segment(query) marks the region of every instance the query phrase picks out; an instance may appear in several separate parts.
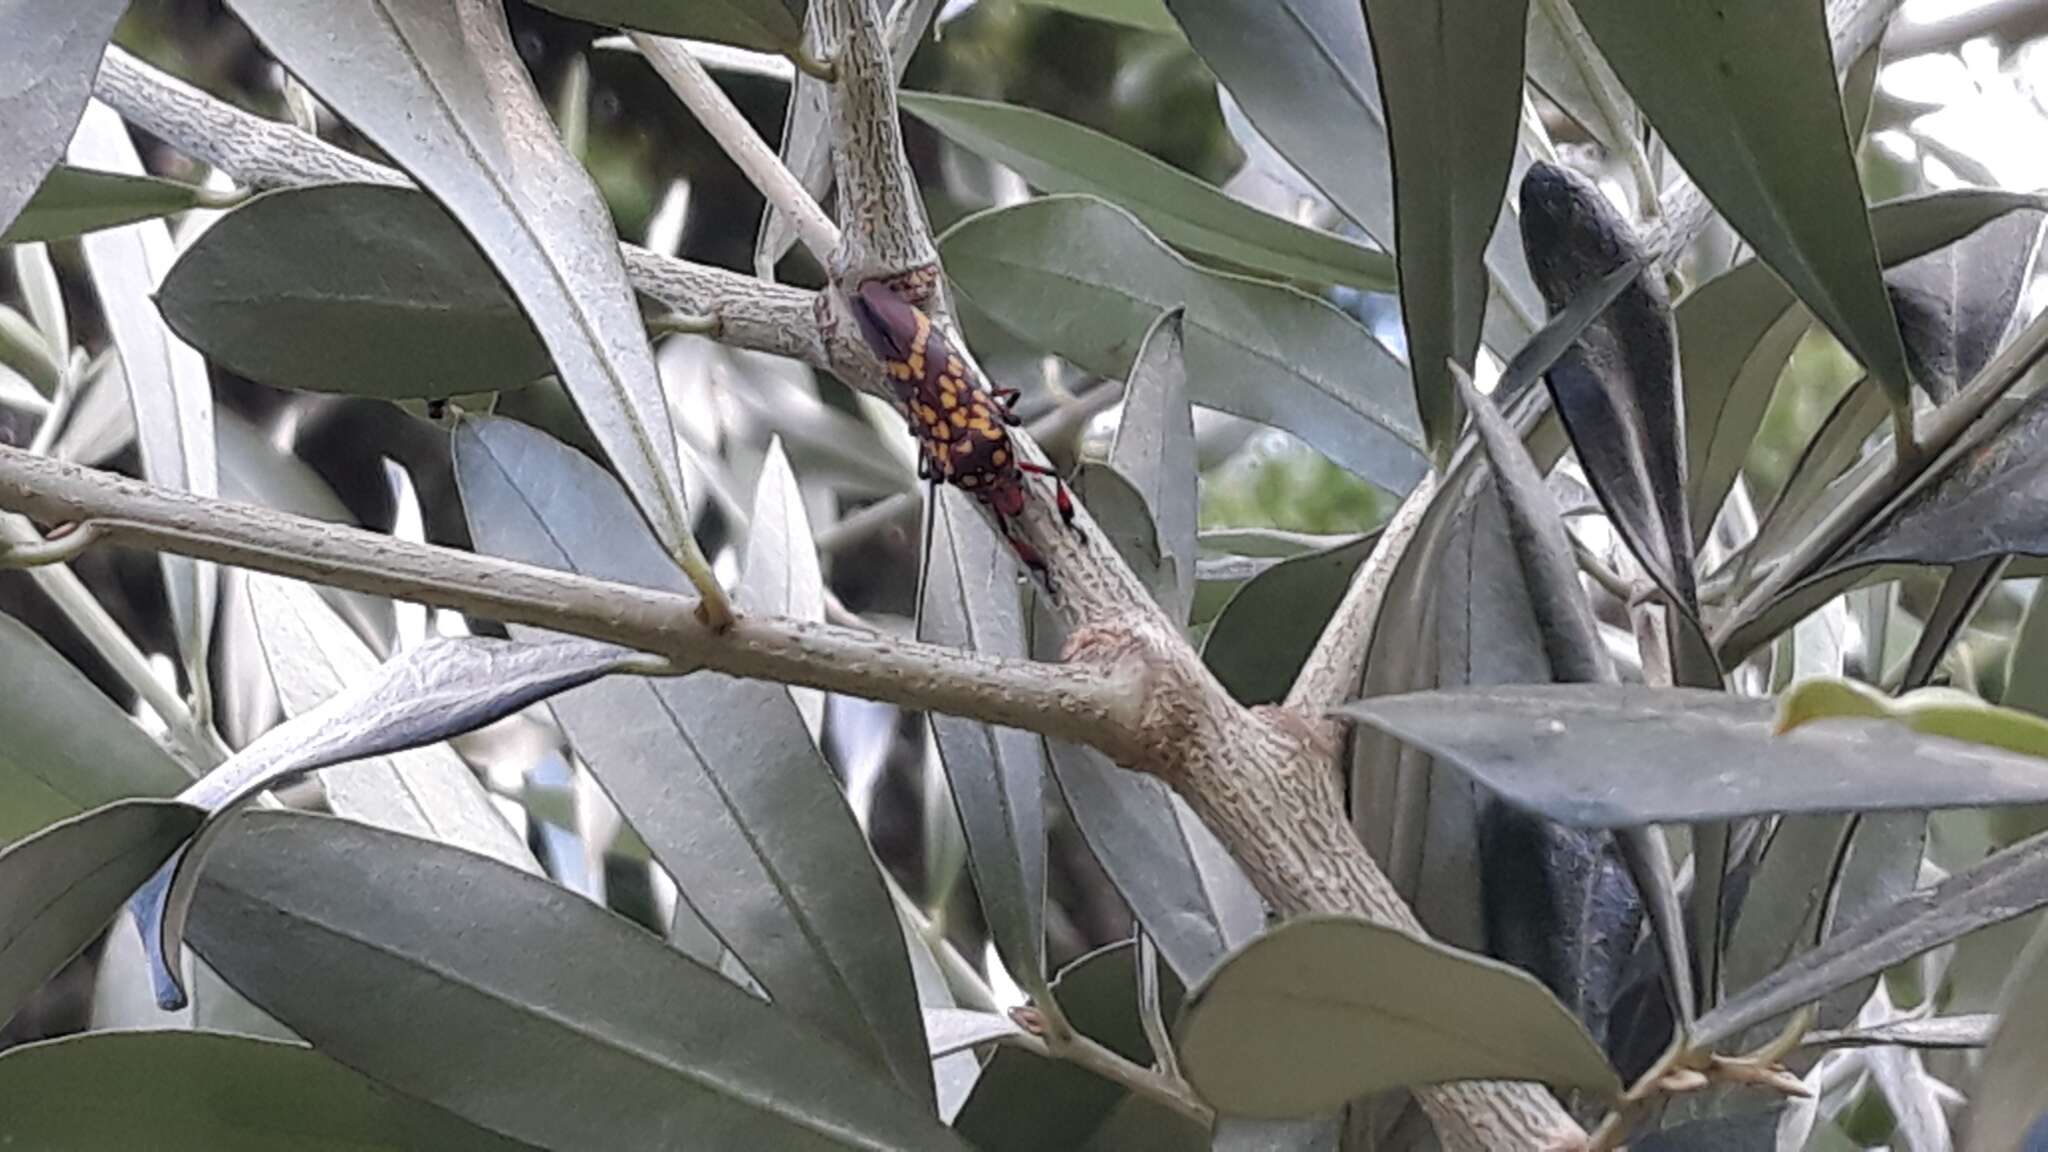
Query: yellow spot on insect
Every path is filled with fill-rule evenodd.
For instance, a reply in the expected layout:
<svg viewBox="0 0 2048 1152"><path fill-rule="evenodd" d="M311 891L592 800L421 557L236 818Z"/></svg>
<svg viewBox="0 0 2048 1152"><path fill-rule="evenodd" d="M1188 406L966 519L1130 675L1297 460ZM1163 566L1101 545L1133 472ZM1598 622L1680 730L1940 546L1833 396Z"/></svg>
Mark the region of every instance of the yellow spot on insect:
<svg viewBox="0 0 2048 1152"><path fill-rule="evenodd" d="M908 366L911 373L916 376L922 376L925 370L925 357L921 350L914 347L908 362Z"/></svg>
<svg viewBox="0 0 2048 1152"><path fill-rule="evenodd" d="M950 387L945 387L942 391L940 397L940 404L942 408L949 410L958 407L959 401L956 391Z"/></svg>
<svg viewBox="0 0 2048 1152"><path fill-rule="evenodd" d="M992 426L989 430L988 437L991 441L1000 442L1005 439L1005 430L1000 426Z"/></svg>
<svg viewBox="0 0 2048 1152"><path fill-rule="evenodd" d="M973 474L969 474L960 478L959 483L960 487L971 489L977 487L979 483L979 477Z"/></svg>
<svg viewBox="0 0 2048 1152"><path fill-rule="evenodd" d="M1008 463L1009 458L1008 453L1004 450L999 448L994 451L991 456L991 462L995 465L999 467Z"/></svg>
<svg viewBox="0 0 2048 1152"><path fill-rule="evenodd" d="M958 357L953 356L949 356L947 362L947 372L954 376L964 376L964 365Z"/></svg>
<svg viewBox="0 0 2048 1152"><path fill-rule="evenodd" d="M968 415L966 410L955 408L950 415L950 420L953 426L959 428L965 428L968 423Z"/></svg>
<svg viewBox="0 0 2048 1152"><path fill-rule="evenodd" d="M907 381L912 375L908 364L898 361L891 361L886 364L886 369L892 377L900 381Z"/></svg>

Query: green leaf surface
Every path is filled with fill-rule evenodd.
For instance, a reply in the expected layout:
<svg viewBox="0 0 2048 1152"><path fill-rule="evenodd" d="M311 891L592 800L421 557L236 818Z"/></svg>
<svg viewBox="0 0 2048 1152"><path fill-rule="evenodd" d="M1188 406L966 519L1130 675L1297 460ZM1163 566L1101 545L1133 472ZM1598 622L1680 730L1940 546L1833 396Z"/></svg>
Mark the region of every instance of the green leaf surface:
<svg viewBox="0 0 2048 1152"><path fill-rule="evenodd" d="M1552 100L1614 156L1625 156L1627 148L1640 147L1640 114L1618 80L1562 0L1534 0L1530 3L1526 67L1531 83Z"/></svg>
<svg viewBox="0 0 2048 1152"><path fill-rule="evenodd" d="M472 1126L430 1105L399 1094L299 1044L219 1033L178 1031L124 1031L78 1035L15 1048L0 1058L0 1094L14 1103L0 1115L0 1143L55 1152L93 1152L114 1148L147 1148L155 1152L269 1152L287 1146L297 1152L513 1152L531 1147Z"/></svg>
<svg viewBox="0 0 2048 1152"><path fill-rule="evenodd" d="M283 813L240 816L208 871L192 924L194 946L229 982L333 1059L497 1134L545 1148L667 1149L687 1140L794 1149L960 1149L924 1103L898 1089L861 1057L666 946L660 939L554 884L466 852L339 820Z"/></svg>
<svg viewBox="0 0 2048 1152"><path fill-rule="evenodd" d="M1485 257L1513 165L1521 106L1527 0L1451 0L1429 5L1397 0L1363 0L1389 136L1395 200L1395 251L1399 266L1400 300L1417 401L1427 441L1439 460L1445 460L1460 429L1458 392L1448 369L1451 362L1473 372L1489 293Z"/></svg>
<svg viewBox="0 0 2048 1152"><path fill-rule="evenodd" d="M1612 1097L1621 1091L1617 1076L1577 1022L1535 980L1513 968L1357 918L1316 915L1289 920L1235 953L1192 993L1177 1030L1183 1068L1197 1090L1220 1109L1245 1116L1308 1116L1369 1092L1469 1079L1535 1080Z"/></svg>
<svg viewBox="0 0 2048 1152"><path fill-rule="evenodd" d="M754 496L737 600L749 611L821 623L826 619L825 588L814 538L800 488L779 437L770 441ZM816 690L791 688L790 693L812 734L821 733L825 714L825 696Z"/></svg>
<svg viewBox="0 0 2048 1152"><path fill-rule="evenodd" d="M1148 154L1091 128L1022 106L926 92L904 92L898 98L902 107L964 148L1016 170L1030 185L1052 193L1083 193L1101 197L1131 212L1161 239L1182 249L1275 277L1392 291L1395 281L1393 262L1385 255L1337 235L1303 226L1258 210Z"/></svg>
<svg viewBox="0 0 2048 1152"><path fill-rule="evenodd" d="M1184 312L1174 311L1160 317L1141 345L1127 379L1121 417L1107 457L1110 464L1136 487L1150 513L1164 561L1172 562L1173 600L1163 605L1174 620L1186 620L1194 591L1199 513L1199 463L1190 403L1184 345Z"/></svg>
<svg viewBox="0 0 2048 1152"><path fill-rule="evenodd" d="M1276 703L1283 699L1350 584L1354 572L1370 553L1378 537L1370 534L1320 552L1306 554L1277 563L1245 583L1217 616L1202 646L1203 661L1239 702L1248 705Z"/></svg>
<svg viewBox="0 0 2048 1152"><path fill-rule="evenodd" d="M803 5L775 0L538 0L538 6L574 19L688 39L705 40L771 53L793 51L801 41Z"/></svg>
<svg viewBox="0 0 2048 1152"><path fill-rule="evenodd" d="M14 3L0 10L0 67L11 79L0 97L0 171L0 232L7 232L43 182L46 174L60 161L87 104L103 53L128 0L82 0L68 4Z"/></svg>
<svg viewBox="0 0 2048 1152"><path fill-rule="evenodd" d="M1231 854L1179 797L1159 779L1120 768L1093 749L1050 740L1048 750L1053 775L1086 843L1166 962L1184 983L1201 979L1230 950L1248 940L1265 925L1263 904Z"/></svg>
<svg viewBox="0 0 2048 1152"><path fill-rule="evenodd" d="M220 219L188 249L166 277L158 298L165 320L178 334L224 368L272 386L389 399L442 397L515 388L551 371L549 356L503 282L448 213L425 194L408 188L345 184L283 189L262 195Z"/></svg>
<svg viewBox="0 0 2048 1152"><path fill-rule="evenodd" d="M68 961L98 937L137 888L198 828L203 814L196 808L173 801L124 799L50 826L0 851L0 1023L4 1021Z"/></svg>
<svg viewBox="0 0 2048 1152"><path fill-rule="evenodd" d="M1698 1021L1692 1037L1700 1047L1716 1044L1848 985L1975 931L2021 916L2048 903L2048 837L2037 837L1995 853L1974 866L1879 909L1754 985Z"/></svg>
<svg viewBox="0 0 2048 1152"><path fill-rule="evenodd" d="M174 795L192 780L191 775L69 662L28 627L11 617L0 613L0 745L0 844L8 843L54 821L125 797Z"/></svg>
<svg viewBox="0 0 2048 1152"><path fill-rule="evenodd" d="M899 934L876 929L895 919L866 841L789 694L781 685L700 673L680 679L611 678L554 699L550 708L576 751L695 911L778 1004L886 1068L910 1091L930 1092L930 1075L911 977ZM514 420L479 418L462 421L455 438L456 475L477 549L545 567L682 592L682 576L644 529L617 483L591 460Z"/></svg>
<svg viewBox="0 0 2048 1152"><path fill-rule="evenodd" d="M1690 491L1695 509L1695 538L1702 541L1749 453L1789 355L1813 320L1767 263L1750 260L1689 293L1676 307L1686 412ZM1881 261L1909 281L1930 281L1953 262L1945 253L2004 215L2040 205L2039 197L1987 189L1959 189L1891 200L1871 207L1870 222ZM2011 243L1974 249L1961 265L1974 269L2002 266L2011 259ZM1869 404L1878 414L1871 426L1881 423L1882 409Z"/></svg>
<svg viewBox="0 0 2048 1152"><path fill-rule="evenodd" d="M1043 925L1046 877L1046 832L1043 796L1046 769L1042 742L1037 734L934 713L929 720L967 842L968 863L990 932L1004 961L1025 989L1037 995L1045 988ZM1022 594L1004 542L966 493L947 485L936 488L927 582L920 590L919 636L929 641L993 657L1024 659L1030 654Z"/></svg>
<svg viewBox="0 0 2048 1152"><path fill-rule="evenodd" d="M1046 1152L1083 1149L1096 1132L1108 1125L1131 1095L1115 1084L1069 1062L1047 1059L1003 1045L987 1063L955 1125L961 1136L982 1152ZM1089 953L1062 970L1052 987L1062 1008L1078 1031L1142 1067L1153 1061L1136 1011L1136 948L1124 942ZM1179 988L1161 989L1169 1009L1180 1000ZM1167 1122L1186 1123L1170 1113L1161 1113Z"/></svg>
<svg viewBox="0 0 2048 1152"><path fill-rule="evenodd" d="M281 63L411 175L457 219L520 301L579 410L669 555L682 555L689 529L671 420L609 211L589 173L561 143L514 47L501 7L489 0L464 0L425 6L383 0L337 6L322 0L235 0L230 7Z"/></svg>
<svg viewBox="0 0 2048 1152"><path fill-rule="evenodd" d="M196 206L203 195L198 187L159 178L60 165L50 170L33 197L0 236L0 243L11 244L64 239L90 232L174 214Z"/></svg>
<svg viewBox="0 0 2048 1152"><path fill-rule="evenodd" d="M1896 408L1905 408L1912 379L1881 277L1842 107L1824 13L1819 3L1782 4L1774 0L1731 0L1713 5L1645 6L1626 0L1578 0L1575 9L1658 133L1720 213L1871 372Z"/></svg>
<svg viewBox="0 0 2048 1152"><path fill-rule="evenodd" d="M1916 732L1888 720L1836 718L1777 736L1772 704L1705 690L1615 686L1553 685L1433 692L1353 701L1340 710L1466 770L1516 804L1573 826L1608 827L1720 819L1774 812L1883 811L2031 803L2048 798L2048 761Z"/></svg>
<svg viewBox="0 0 2048 1152"><path fill-rule="evenodd" d="M218 470L212 387L205 359L170 333L151 299L175 258L169 229L162 221L148 220L128 226L94 232L83 237L79 245L125 378L145 480L207 498L218 495ZM159 555L178 644L188 672L205 666L215 615L218 579L212 563L166 553ZM89 104L67 154L73 164L140 176L142 161L122 119L105 104Z"/></svg>
<svg viewBox="0 0 2048 1152"><path fill-rule="evenodd" d="M1391 491L1404 492L1422 473L1424 455L1406 372L1400 362L1354 321L1326 303L1284 286L1199 269L1177 256L1125 211L1088 196L1055 196L977 214L952 227L940 241L950 279L959 290L1025 340L1105 376L1127 372L1145 335L1161 312L1184 305L1184 349L1191 401L1284 428L1366 479Z"/></svg>
<svg viewBox="0 0 2048 1152"><path fill-rule="evenodd" d="M1964 1152L1992 1152L2027 1147L2029 1134L2048 1111L2041 1088L2048 1079L2048 930L2039 930L2016 966L2002 994L1998 1022L1972 1090Z"/></svg>

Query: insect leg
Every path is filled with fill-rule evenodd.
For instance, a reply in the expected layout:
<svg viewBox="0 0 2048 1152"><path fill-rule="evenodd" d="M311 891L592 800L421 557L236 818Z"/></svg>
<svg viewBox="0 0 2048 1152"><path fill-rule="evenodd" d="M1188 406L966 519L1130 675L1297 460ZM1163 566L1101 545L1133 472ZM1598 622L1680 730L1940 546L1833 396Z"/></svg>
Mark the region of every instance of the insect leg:
<svg viewBox="0 0 2048 1152"><path fill-rule="evenodd" d="M1021 424L1021 419L1014 413L1014 408L1021 395L1020 390L1015 388L1002 388L994 390L991 394L999 409L1005 423L1013 426Z"/></svg>
<svg viewBox="0 0 2048 1152"><path fill-rule="evenodd" d="M1068 490L1054 470L1028 461L1018 460L1017 467L1024 472L1048 477L1053 480L1055 487L1055 502L1064 524L1070 528L1075 528L1075 514L1073 504Z"/></svg>

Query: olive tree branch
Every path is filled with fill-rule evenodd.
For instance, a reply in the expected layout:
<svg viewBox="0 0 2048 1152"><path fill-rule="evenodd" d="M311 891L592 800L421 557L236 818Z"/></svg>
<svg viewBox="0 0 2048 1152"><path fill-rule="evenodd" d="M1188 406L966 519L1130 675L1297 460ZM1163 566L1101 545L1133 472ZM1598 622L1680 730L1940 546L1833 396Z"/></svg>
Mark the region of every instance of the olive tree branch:
<svg viewBox="0 0 2048 1152"><path fill-rule="evenodd" d="M720 633L697 619L692 596L603 581L227 501L202 498L0 446L0 507L46 521L92 524L100 540L188 556L611 642L665 656L682 671L703 669L831 691L962 716L1091 744L1114 756L1128 754L1126 733L1135 726L1144 693L1143 671L1130 666L1074 667L995 658L864 630L768 616L745 616Z"/></svg>
<svg viewBox="0 0 2048 1152"><path fill-rule="evenodd" d="M656 72L766 199L794 221L800 241L823 263L841 243L841 232L795 175L767 145L683 42L634 31L629 37Z"/></svg>

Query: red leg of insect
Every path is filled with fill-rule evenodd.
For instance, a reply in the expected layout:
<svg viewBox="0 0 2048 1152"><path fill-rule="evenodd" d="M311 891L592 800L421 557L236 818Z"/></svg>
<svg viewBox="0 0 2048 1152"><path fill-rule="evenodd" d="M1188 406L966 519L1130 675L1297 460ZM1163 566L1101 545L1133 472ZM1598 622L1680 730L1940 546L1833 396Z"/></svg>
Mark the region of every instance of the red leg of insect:
<svg viewBox="0 0 2048 1152"><path fill-rule="evenodd" d="M1056 472L1049 468L1031 462L1019 460L1016 464L1020 471L1052 478L1055 485L1055 494L1056 506L1065 525L1071 529L1075 527L1075 511L1068 491Z"/></svg>
<svg viewBox="0 0 2048 1152"><path fill-rule="evenodd" d="M1058 595L1054 578L1049 567L1039 552L1017 532L1009 518L997 512L996 517L1004 536L1021 562L1042 582L1048 595L1056 599Z"/></svg>

